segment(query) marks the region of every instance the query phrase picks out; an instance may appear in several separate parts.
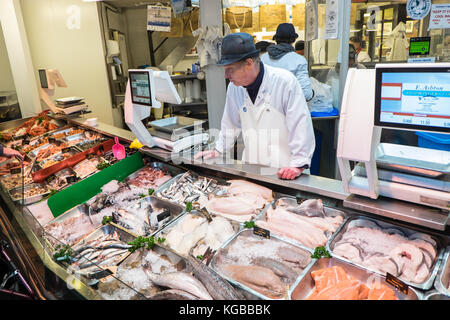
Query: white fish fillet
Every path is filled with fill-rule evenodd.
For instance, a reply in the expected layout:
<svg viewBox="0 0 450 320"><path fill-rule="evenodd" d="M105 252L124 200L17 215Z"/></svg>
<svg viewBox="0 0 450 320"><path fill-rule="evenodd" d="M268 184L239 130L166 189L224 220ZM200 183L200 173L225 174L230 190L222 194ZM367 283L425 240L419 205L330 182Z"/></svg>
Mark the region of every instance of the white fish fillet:
<svg viewBox="0 0 450 320"><path fill-rule="evenodd" d="M256 194L261 196L267 201L271 201L273 198L272 194L272 190L269 189L263 186L258 185L254 183L243 180L238 179L234 179L232 180L228 180L227 182L232 184L227 188L227 192L234 195L245 193L251 193Z"/></svg>

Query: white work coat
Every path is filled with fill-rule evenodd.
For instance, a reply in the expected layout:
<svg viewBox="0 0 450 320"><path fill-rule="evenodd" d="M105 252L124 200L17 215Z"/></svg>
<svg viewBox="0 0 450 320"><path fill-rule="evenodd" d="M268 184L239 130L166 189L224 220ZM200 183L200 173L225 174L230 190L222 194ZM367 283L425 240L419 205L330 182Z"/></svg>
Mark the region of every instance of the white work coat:
<svg viewBox="0 0 450 320"><path fill-rule="evenodd" d="M310 113L300 85L294 75L289 71L264 65L264 76L254 104L245 88L231 83L228 86L224 112L221 123L221 130L216 145L216 150L223 153L231 149L234 145L236 139L242 130L245 148L242 160L249 163L254 163L278 168L283 167L301 167L305 165L310 165L315 147L315 138Z"/></svg>
<svg viewBox="0 0 450 320"><path fill-rule="evenodd" d="M371 62L371 59L368 53L364 51L360 51L360 52L356 54L356 60L358 63L367 62Z"/></svg>
<svg viewBox="0 0 450 320"><path fill-rule="evenodd" d="M293 51L286 54L279 59L272 59L267 52L261 55L261 61L266 65L280 68L285 69L293 73L297 79L303 91L306 100L309 101L313 97L313 93L309 76L307 60L302 56Z"/></svg>

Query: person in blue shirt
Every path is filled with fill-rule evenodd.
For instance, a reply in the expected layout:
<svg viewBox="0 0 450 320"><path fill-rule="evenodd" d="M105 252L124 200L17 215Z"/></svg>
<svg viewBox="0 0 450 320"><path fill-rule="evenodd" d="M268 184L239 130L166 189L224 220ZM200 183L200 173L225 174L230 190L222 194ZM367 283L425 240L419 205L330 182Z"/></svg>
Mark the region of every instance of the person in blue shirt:
<svg viewBox="0 0 450 320"><path fill-rule="evenodd" d="M288 70L296 77L303 91L306 101L310 101L314 96L308 72L308 65L306 59L302 56L296 53L295 49L292 45L298 37L294 27L291 23L283 23L279 25L273 38L276 42L276 45L267 46L267 52L261 56L261 61L267 65Z"/></svg>

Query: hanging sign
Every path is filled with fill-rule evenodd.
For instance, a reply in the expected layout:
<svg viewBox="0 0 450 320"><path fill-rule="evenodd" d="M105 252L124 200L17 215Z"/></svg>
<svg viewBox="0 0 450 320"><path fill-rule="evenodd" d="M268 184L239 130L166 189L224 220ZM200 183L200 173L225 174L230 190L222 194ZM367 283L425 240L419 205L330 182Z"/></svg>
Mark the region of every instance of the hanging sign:
<svg viewBox="0 0 450 320"><path fill-rule="evenodd" d="M306 41L310 41L318 38L318 6L317 1L314 0L306 2L305 10L307 19L306 24Z"/></svg>
<svg viewBox="0 0 450 320"><path fill-rule="evenodd" d="M431 0L408 0L406 7L407 13L413 20L420 20L426 17L430 11L431 7Z"/></svg>
<svg viewBox="0 0 450 320"><path fill-rule="evenodd" d="M187 0L171 0L172 5L172 9L173 9L175 15L177 15L181 14L185 11L186 7L186 3L184 2Z"/></svg>
<svg viewBox="0 0 450 320"><path fill-rule="evenodd" d="M443 29L450 28L450 4L433 4L431 10L428 30L433 29Z"/></svg>
<svg viewBox="0 0 450 320"><path fill-rule="evenodd" d="M147 30L152 31L159 31L170 32L171 28L171 8L169 7L154 5L156 6L147 5Z"/></svg>
<svg viewBox="0 0 450 320"><path fill-rule="evenodd" d="M338 27L338 0L327 0L326 3L326 11L325 32L324 39L337 39L339 30Z"/></svg>

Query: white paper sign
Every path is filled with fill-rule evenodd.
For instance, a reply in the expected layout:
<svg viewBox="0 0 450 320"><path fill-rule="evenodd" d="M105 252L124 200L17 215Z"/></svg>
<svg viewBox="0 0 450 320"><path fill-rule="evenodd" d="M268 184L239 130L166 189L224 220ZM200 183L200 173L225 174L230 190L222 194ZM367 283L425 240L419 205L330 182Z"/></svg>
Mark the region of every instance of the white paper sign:
<svg viewBox="0 0 450 320"><path fill-rule="evenodd" d="M147 5L147 30L152 31L157 31L170 32L171 28L171 8L163 6L155 6Z"/></svg>
<svg viewBox="0 0 450 320"><path fill-rule="evenodd" d="M311 1L306 2L306 15L307 19L306 24L306 41L310 41L318 38L318 6L317 1L313 0Z"/></svg>
<svg viewBox="0 0 450 320"><path fill-rule="evenodd" d="M433 29L441 29L450 28L450 4L433 4L431 9L429 22L429 26L428 30Z"/></svg>
<svg viewBox="0 0 450 320"><path fill-rule="evenodd" d="M338 0L327 0L326 3L326 14L325 29L325 33L324 38L327 39L337 39L339 31L338 26Z"/></svg>

